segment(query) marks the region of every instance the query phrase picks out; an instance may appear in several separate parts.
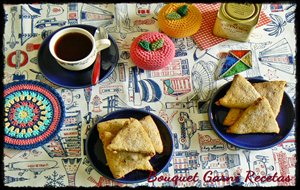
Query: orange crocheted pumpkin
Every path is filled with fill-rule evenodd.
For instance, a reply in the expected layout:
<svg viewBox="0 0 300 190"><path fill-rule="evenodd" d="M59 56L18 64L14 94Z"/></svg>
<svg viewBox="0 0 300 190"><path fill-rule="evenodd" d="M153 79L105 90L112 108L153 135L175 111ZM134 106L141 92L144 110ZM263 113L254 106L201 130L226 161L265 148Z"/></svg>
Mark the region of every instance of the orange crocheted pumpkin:
<svg viewBox="0 0 300 190"><path fill-rule="evenodd" d="M187 37L192 35L196 33L199 29L201 25L202 21L202 16L200 12L197 7L192 4L178 3L170 3L161 8L161 9L158 14L158 23L160 30L170 37L179 38ZM176 19L171 19L167 18L170 13L173 14L177 14L176 13L180 7L185 6L183 5L187 5L187 11L186 15Z"/></svg>

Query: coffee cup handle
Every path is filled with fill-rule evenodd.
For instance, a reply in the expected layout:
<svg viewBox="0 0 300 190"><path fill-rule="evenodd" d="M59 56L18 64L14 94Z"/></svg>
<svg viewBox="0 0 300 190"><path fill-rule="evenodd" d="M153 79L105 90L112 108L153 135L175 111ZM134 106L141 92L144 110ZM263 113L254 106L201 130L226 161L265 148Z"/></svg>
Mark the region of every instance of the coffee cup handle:
<svg viewBox="0 0 300 190"><path fill-rule="evenodd" d="M111 45L111 41L108 39L99 39L101 40L96 40L96 47L98 51L100 51L107 48Z"/></svg>

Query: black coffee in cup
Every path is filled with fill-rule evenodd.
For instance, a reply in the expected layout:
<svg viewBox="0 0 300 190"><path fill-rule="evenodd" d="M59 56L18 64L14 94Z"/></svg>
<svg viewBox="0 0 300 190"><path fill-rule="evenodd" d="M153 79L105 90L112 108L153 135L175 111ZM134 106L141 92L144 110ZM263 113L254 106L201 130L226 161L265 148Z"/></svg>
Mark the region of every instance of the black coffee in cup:
<svg viewBox="0 0 300 190"><path fill-rule="evenodd" d="M88 56L92 50L93 46L91 39L87 36L83 34L75 32L65 34L59 38L55 44L54 49L55 52L57 56L58 57L63 60L68 61L75 61L80 60Z"/></svg>

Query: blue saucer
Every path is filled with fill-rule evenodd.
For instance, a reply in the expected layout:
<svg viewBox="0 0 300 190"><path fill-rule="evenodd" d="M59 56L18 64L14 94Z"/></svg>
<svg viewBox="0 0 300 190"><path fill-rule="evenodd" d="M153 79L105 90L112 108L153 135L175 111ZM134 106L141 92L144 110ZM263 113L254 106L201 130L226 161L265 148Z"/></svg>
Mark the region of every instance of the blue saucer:
<svg viewBox="0 0 300 190"><path fill-rule="evenodd" d="M92 34L94 34L96 27L91 26L87 25L72 25L64 27L57 30L50 35L44 40L39 49L38 56L38 63L40 70L47 79L57 85L67 88L85 88L91 86L91 80L93 65L83 70L79 71L74 71L68 70L64 68L59 65L51 54L49 50L49 42L52 36L58 31L64 28L71 27L79 27L88 30ZM101 59L102 63L110 65L109 69L105 70L101 68L100 73L99 83L106 79L112 73L116 66L118 62L119 56L118 48L116 43L113 38L109 34L109 38L111 41L111 46L101 52Z"/></svg>
<svg viewBox="0 0 300 190"><path fill-rule="evenodd" d="M171 159L173 154L173 137L172 133L166 123L162 119L155 115L149 112L141 110L135 109L122 109L124 110L115 111L110 113L104 118L100 119L97 123L113 119L123 118L127 118L131 117L133 118L140 119L150 114L157 126L159 130L162 140L164 147L163 153L157 154L150 159L150 162L153 168L157 175L164 170L168 168ZM129 173L123 178L119 179L115 179L112 174L107 164L102 142L99 138L99 134L97 128L97 124L89 131L86 141L85 148L87 156L91 163L98 172L102 175L112 180L123 183L137 183L141 182L146 181L149 176L150 171L135 170Z"/></svg>
<svg viewBox="0 0 300 190"><path fill-rule="evenodd" d="M227 126L225 126L222 124L229 110L229 109L222 106L218 106L214 103L225 95L227 91L230 87L232 82L229 82L224 85L216 92L209 105L209 119L212 127L219 137L231 144L237 147L244 149L254 150L258 150L270 148L276 145L281 142L287 137L293 126L295 117L295 113L294 108L292 102L290 98L286 92L284 94L280 111L276 119L278 123L280 130L280 134L242 134L244 135L232 134L226 133ZM246 79L251 83L266 82L266 80L259 79L253 78Z"/></svg>

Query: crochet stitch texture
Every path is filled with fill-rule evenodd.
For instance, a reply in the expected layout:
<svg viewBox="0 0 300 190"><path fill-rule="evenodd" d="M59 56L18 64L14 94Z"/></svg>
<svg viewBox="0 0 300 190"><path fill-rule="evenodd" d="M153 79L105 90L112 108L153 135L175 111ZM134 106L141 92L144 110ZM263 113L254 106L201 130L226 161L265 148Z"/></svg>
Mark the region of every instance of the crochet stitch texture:
<svg viewBox="0 0 300 190"><path fill-rule="evenodd" d="M166 66L171 62L175 55L175 48L174 44L170 38L166 35L162 33L158 32L146 32L137 37L131 44L130 53L131 58L135 65L139 67L140 68L147 70L157 70L162 68ZM144 40L150 42L151 44L157 42L161 42L162 40L160 39L163 39L163 44L161 48L150 51L145 50L144 48L139 45L139 42Z"/></svg>
<svg viewBox="0 0 300 190"><path fill-rule="evenodd" d="M197 7L192 4L188 5L188 7L187 14L180 19L169 19L168 20L167 15L178 10L178 8L186 4L184 3L170 3L161 8L161 9L158 14L158 23L160 30L170 37L179 38L181 38L191 36L197 32L200 28L202 21L202 16L200 12Z"/></svg>
<svg viewBox="0 0 300 190"><path fill-rule="evenodd" d="M63 123L65 115L64 104L59 94L51 87L41 82L28 80L23 80L25 81L14 82L7 84L4 89L4 101L5 99L4 108L4 143L5 147L9 148L25 150L35 148L49 142L59 131Z"/></svg>

